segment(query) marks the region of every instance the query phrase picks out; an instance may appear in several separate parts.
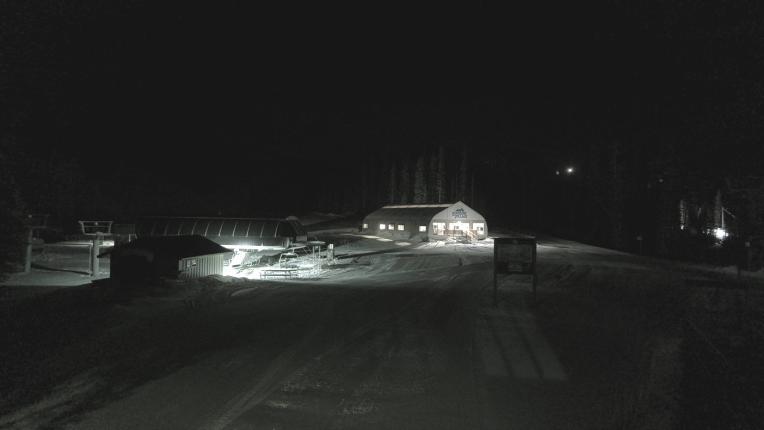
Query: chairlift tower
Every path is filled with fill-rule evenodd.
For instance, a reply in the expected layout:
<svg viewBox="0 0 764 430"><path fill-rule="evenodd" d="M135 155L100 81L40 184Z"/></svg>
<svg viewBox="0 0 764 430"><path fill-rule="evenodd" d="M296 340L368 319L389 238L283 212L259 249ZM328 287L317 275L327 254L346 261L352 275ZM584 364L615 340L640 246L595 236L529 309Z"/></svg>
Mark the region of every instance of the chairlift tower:
<svg viewBox="0 0 764 430"><path fill-rule="evenodd" d="M319 276L321 272L321 247L325 245L324 241L314 240L316 241L307 241L307 245L311 247L312 255L314 262L314 266Z"/></svg>
<svg viewBox="0 0 764 430"><path fill-rule="evenodd" d="M80 220L79 223L83 234L87 236L92 236L92 242L90 246L90 270L92 278L98 277L100 273L98 256L100 252L100 247L105 235L111 235L111 227L114 221L94 221Z"/></svg>

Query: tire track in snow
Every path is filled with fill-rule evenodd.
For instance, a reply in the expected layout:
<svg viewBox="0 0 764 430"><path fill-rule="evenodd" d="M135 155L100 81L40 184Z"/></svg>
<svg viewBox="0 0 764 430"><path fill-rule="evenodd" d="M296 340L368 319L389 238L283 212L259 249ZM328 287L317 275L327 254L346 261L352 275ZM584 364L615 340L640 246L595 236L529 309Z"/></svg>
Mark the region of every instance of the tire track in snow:
<svg viewBox="0 0 764 430"><path fill-rule="evenodd" d="M198 428L213 430L225 429L249 410L257 406L265 400L286 381L299 373L302 368L309 366L311 361L319 360L328 355L337 354L359 343L368 335L381 326L393 321L417 303L429 295L429 291L422 291L407 300L396 312L387 315L370 321L354 329L343 342L326 349L316 355L308 352L319 345L320 333L327 330L327 323L333 313L337 300L333 300L321 313L320 317L314 319L311 324L313 328L301 338L300 342L288 348L276 357L257 383L245 393L238 396L226 405L222 414L212 422Z"/></svg>
<svg viewBox="0 0 764 430"><path fill-rule="evenodd" d="M376 411L383 414L375 418L390 426L396 419L388 417L380 410L389 400L383 394L380 405L380 394L373 392L381 380L388 381L395 380L395 374L384 376L393 369L400 370L406 360L396 356L403 343L408 344L403 350L415 353L416 363L408 362L409 369L418 375L420 383L426 380L437 393L453 393L445 398L441 396L425 396L421 401L426 405L423 409L431 412L435 410L448 410L450 414L441 428L473 428L476 420L473 413L478 403L471 363L473 359L472 351L474 327L470 320L473 312L461 313L458 306L448 306L444 301L462 303L466 300L477 301L481 290L477 284L490 284L486 275L478 282L474 273L448 273L439 278L431 279L433 284L411 299L402 310L382 324L392 326L383 328L375 338L364 339L365 343L352 350L346 347L337 352L341 356L363 356L368 349L379 348L377 356L381 358L370 371L365 372L362 379L356 380L350 395L343 398L335 409L335 413L317 428L355 428L362 424L357 416ZM431 366L448 366L453 357L462 357L462 364L455 367L465 370L463 375L450 375L447 381L434 379ZM454 324L452 319L458 319L460 325L466 325L464 333L455 337L453 331L444 328ZM430 362L434 357L425 351L433 350L450 351L446 354L436 354L443 359ZM348 409L357 406L363 410L361 414L347 413ZM391 386L380 385L395 392L395 383ZM413 338L421 339L416 346L411 344ZM407 310L415 306L414 314ZM443 415L437 415L441 421L445 419ZM413 417L409 424L417 422ZM469 278L465 283L463 277ZM391 365L394 360L398 364Z"/></svg>
<svg viewBox="0 0 764 430"><path fill-rule="evenodd" d="M271 365L261 377L255 386L245 393L226 405L225 410L214 422L208 425L201 426L200 429L208 429L213 430L225 428L248 410L265 400L279 385L281 381L293 371L293 364L298 354L307 347L320 330L321 324L314 324L314 328L304 335L300 342L286 349L273 360ZM328 306L322 316L333 307Z"/></svg>

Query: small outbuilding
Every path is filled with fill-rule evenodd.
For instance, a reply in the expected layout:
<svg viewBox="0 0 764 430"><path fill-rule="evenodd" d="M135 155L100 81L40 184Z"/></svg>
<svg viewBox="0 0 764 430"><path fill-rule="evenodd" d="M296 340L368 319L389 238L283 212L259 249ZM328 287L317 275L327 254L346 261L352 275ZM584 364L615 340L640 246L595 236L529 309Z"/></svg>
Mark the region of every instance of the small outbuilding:
<svg viewBox="0 0 764 430"><path fill-rule="evenodd" d="M164 278L181 279L199 278L210 275L222 274L226 259L231 259L232 251L200 235L144 237L116 246L98 257L110 255L110 277L114 279L129 280Z"/></svg>
<svg viewBox="0 0 764 430"><path fill-rule="evenodd" d="M482 215L459 200L457 203L440 204L387 205L371 213L364 218L361 228L362 233L395 239L412 240L443 240L451 238L456 238L470 240L481 240L487 238L487 223Z"/></svg>

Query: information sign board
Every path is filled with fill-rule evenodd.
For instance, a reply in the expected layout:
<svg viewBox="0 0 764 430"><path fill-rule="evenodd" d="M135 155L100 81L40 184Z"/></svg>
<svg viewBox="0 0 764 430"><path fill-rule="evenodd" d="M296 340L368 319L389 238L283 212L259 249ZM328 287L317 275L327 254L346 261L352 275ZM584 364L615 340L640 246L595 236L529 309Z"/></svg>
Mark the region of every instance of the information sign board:
<svg viewBox="0 0 764 430"><path fill-rule="evenodd" d="M536 257L536 243L535 238L496 238L494 241L494 264L496 273L510 274L514 273L521 274L531 274L535 273Z"/></svg>
<svg viewBox="0 0 764 430"><path fill-rule="evenodd" d="M532 276L532 284L534 299L535 301L537 280L536 273L536 239L532 237L511 237L507 238L494 238L494 303L498 306L498 275L524 274Z"/></svg>

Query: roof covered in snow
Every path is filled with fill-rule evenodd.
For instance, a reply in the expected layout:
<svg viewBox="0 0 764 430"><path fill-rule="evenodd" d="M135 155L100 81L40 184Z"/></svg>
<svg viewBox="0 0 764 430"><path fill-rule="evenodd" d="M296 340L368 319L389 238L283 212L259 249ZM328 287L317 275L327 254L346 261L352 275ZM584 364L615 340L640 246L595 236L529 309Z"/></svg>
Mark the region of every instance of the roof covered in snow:
<svg viewBox="0 0 764 430"><path fill-rule="evenodd" d="M401 205L387 205L382 208L389 209L401 209L424 208L443 208L448 207L452 205L450 202L446 204L423 204Z"/></svg>
<svg viewBox="0 0 764 430"><path fill-rule="evenodd" d="M468 206L459 201L454 203L436 204L389 205L385 206L371 213L365 217L364 222L368 224L397 222L424 225L428 224L433 217L449 208L459 206L467 208Z"/></svg>
<svg viewBox="0 0 764 430"><path fill-rule="evenodd" d="M404 207L395 206L391 207L383 207L367 215L363 222L368 223L380 222L384 223L397 221L404 222L402 221L421 222L423 224L427 224L433 216L443 210L442 206L434 207Z"/></svg>

